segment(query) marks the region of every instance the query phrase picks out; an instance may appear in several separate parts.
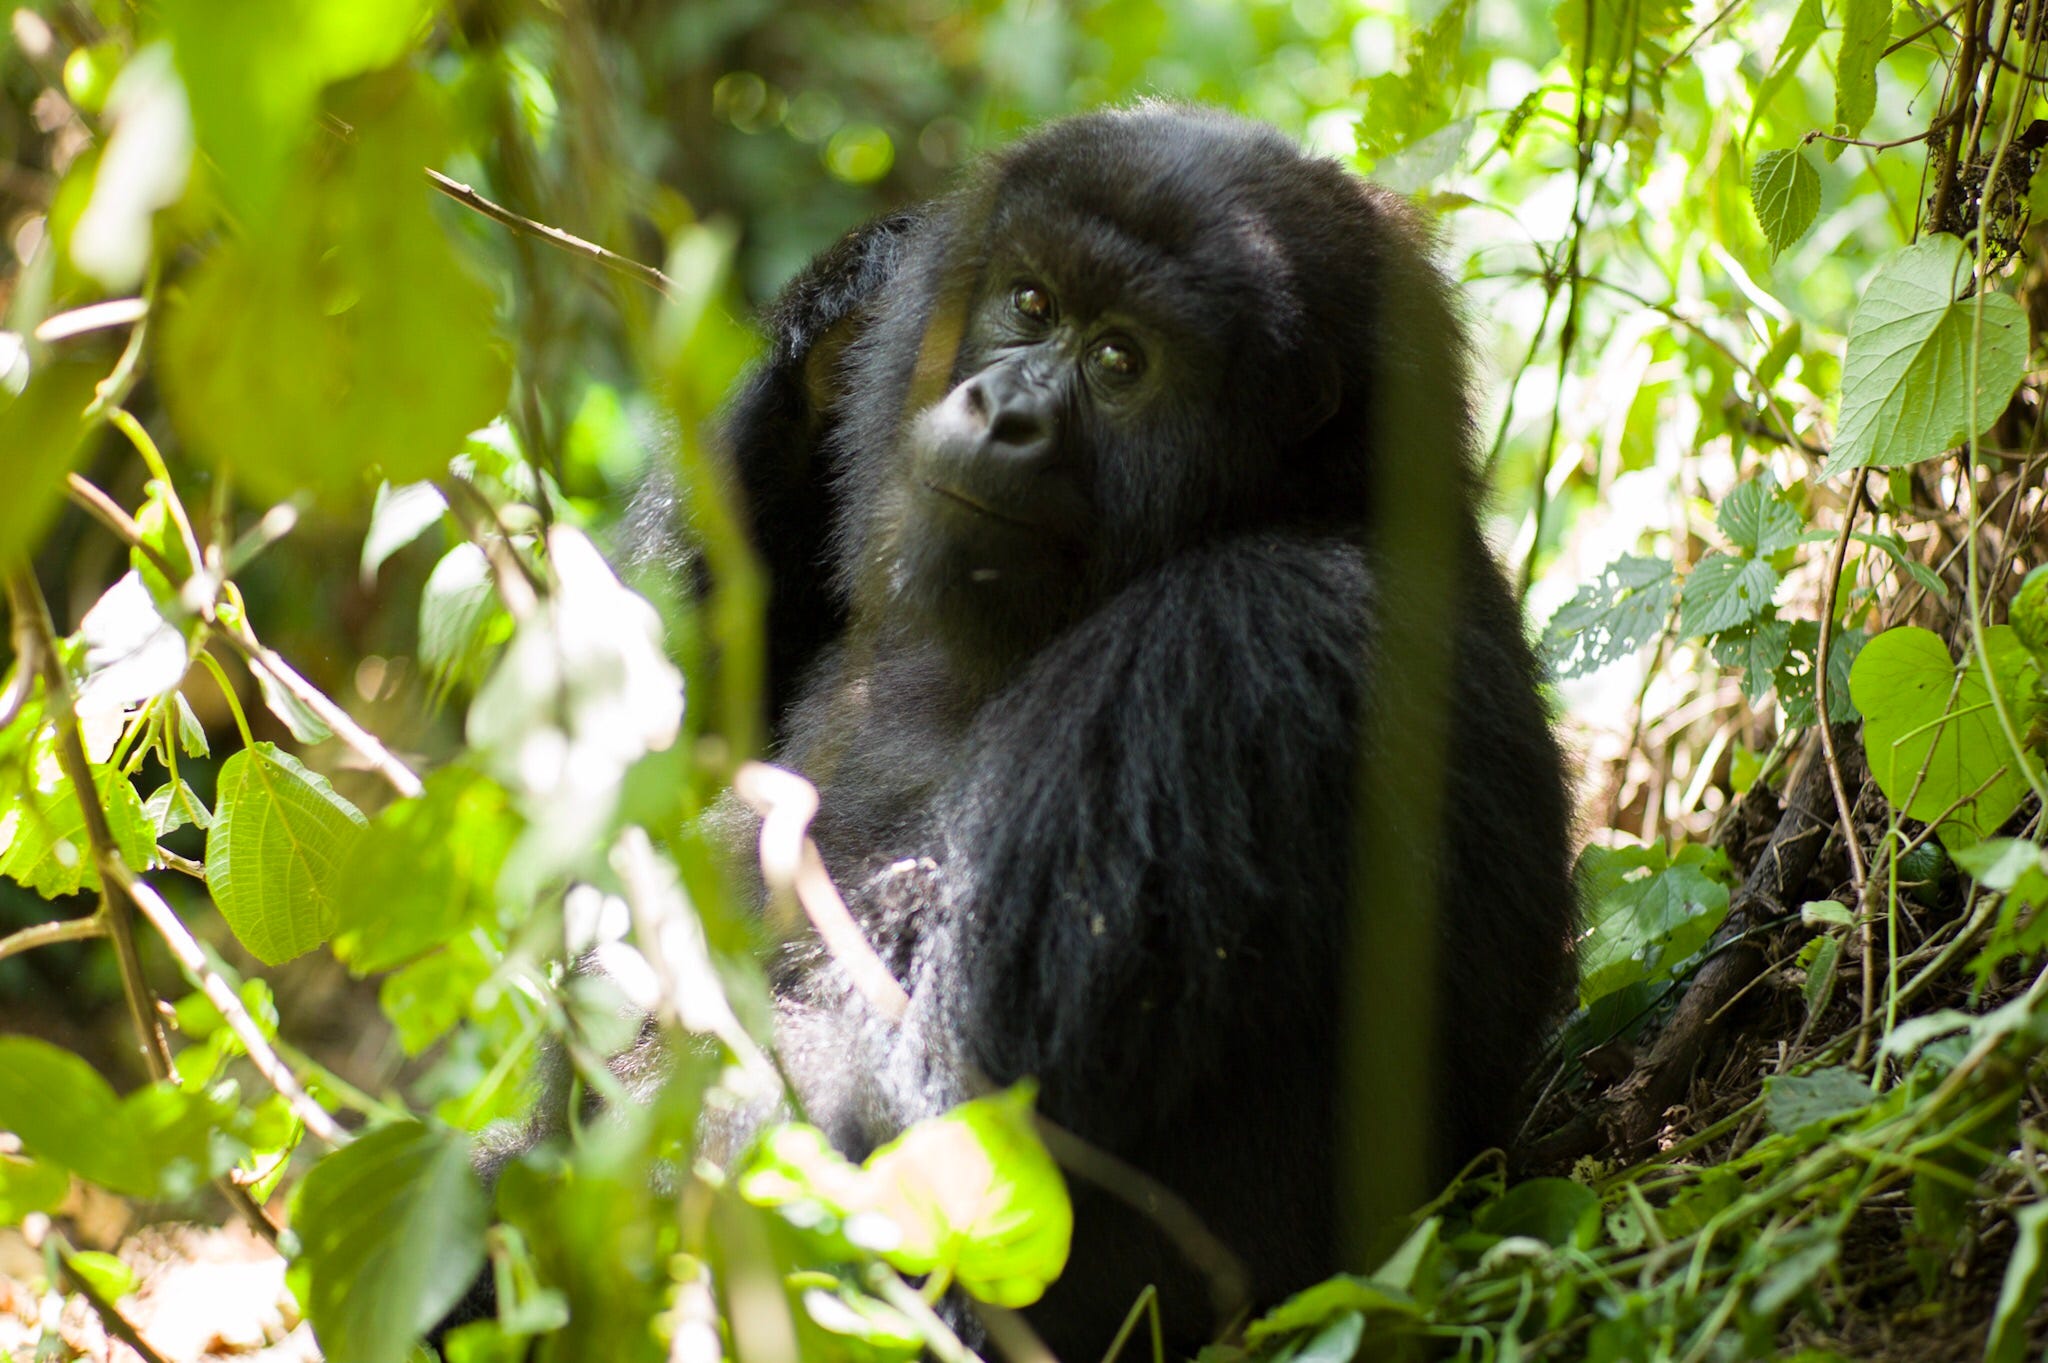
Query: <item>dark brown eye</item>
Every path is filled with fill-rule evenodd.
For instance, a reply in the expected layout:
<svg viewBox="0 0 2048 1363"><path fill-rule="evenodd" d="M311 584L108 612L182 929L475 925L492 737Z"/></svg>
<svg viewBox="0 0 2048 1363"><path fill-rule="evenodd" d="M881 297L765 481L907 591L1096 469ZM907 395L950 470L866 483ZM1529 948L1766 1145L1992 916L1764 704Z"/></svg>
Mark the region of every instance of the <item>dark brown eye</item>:
<svg viewBox="0 0 2048 1363"><path fill-rule="evenodd" d="M1027 283L1014 286L1010 296L1011 307L1019 314L1037 322L1049 321L1053 314L1053 305L1050 295L1039 286Z"/></svg>
<svg viewBox="0 0 2048 1363"><path fill-rule="evenodd" d="M1132 342L1121 339L1109 339L1098 343L1090 352L1090 362L1099 371L1115 378L1130 378L1141 372L1144 362L1142 354Z"/></svg>

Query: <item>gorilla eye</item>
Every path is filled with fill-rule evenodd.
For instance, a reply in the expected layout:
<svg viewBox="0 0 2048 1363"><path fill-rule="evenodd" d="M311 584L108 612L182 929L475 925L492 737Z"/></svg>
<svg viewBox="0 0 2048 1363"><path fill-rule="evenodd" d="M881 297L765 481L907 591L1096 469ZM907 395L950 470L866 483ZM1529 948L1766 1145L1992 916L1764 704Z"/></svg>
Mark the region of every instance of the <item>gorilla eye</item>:
<svg viewBox="0 0 2048 1363"><path fill-rule="evenodd" d="M1110 339L1098 343L1090 352L1090 363L1099 371L1116 378L1132 378L1144 368L1144 357L1135 345L1123 339Z"/></svg>
<svg viewBox="0 0 2048 1363"><path fill-rule="evenodd" d="M1050 295L1041 287L1029 283L1017 285L1011 292L1010 301L1012 308L1018 313L1036 322L1045 322L1050 320L1053 314L1053 305Z"/></svg>

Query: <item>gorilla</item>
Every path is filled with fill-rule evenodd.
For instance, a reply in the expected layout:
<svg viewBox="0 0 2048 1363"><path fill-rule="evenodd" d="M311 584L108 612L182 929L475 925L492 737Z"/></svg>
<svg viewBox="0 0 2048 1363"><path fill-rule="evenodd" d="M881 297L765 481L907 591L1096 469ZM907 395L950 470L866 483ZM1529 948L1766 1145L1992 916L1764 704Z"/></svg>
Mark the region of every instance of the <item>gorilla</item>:
<svg viewBox="0 0 2048 1363"><path fill-rule="evenodd" d="M1339 1176L1374 1159L1342 1117L1353 930L1417 902L1387 891L1359 849L1390 826L1434 885L1418 910L1435 965L1423 988L1428 1141L1438 1177L1510 1136L1519 1096L1572 975L1566 789L1516 602L1477 530L1471 395L1458 311L1408 205L1258 125L1216 113L1151 104L1054 123L994 156L952 195L858 228L801 272L768 311L771 350L730 408L720 434L768 581L768 690L776 760L808 776L822 794L812 836L863 929L911 1000L900 1021L881 1018L822 947L792 943L775 964L778 1047L806 1115L852 1158L995 1084L1035 1077L1046 1117L1177 1197L1244 1266L1254 1307L1343 1269ZM1190 1354L1223 1328L1185 1238L1088 1179L1074 1179L1075 1245L1065 1275L1027 1316L1061 1358L1099 1358L1143 1289L1155 1286L1170 1348ZM1392 630L1402 582L1434 584L1443 684L1420 708L1446 716L1434 816L1417 820L1373 797L1404 750ZM643 495L644 559L673 566L673 492ZM1401 519L1432 496L1443 533L1416 552Z"/></svg>
<svg viewBox="0 0 2048 1363"><path fill-rule="evenodd" d="M1362 799L1385 741L1384 545L1417 479L1451 508L1423 571L1442 581L1445 735L1440 808L1419 859L1436 868L1428 1137L1440 1176L1510 1135L1517 1100L1573 972L1565 783L1515 601L1476 528L1471 398L1461 325L1421 223L1406 203L1257 125L1215 112L1149 105L1056 122L993 157L955 194L855 230L789 283L766 318L773 348L730 410L722 435L770 582L767 640L775 755L821 790L814 837L853 911L913 1002L900 1024L880 1019L821 948L794 946L776 966L779 1046L808 1116L853 1158L994 1083L1035 1076L1046 1116L1177 1193L1246 1267L1257 1306L1339 1270L1338 1160L1371 1156L1342 1143L1339 1109L1347 931L1374 908L1358 852ZM1029 1317L1060 1357L1098 1358L1143 1287L1157 1286L1171 1346L1191 1353L1216 1332L1201 1276L1153 1219L1077 1179L1075 1248L1066 1274Z"/></svg>

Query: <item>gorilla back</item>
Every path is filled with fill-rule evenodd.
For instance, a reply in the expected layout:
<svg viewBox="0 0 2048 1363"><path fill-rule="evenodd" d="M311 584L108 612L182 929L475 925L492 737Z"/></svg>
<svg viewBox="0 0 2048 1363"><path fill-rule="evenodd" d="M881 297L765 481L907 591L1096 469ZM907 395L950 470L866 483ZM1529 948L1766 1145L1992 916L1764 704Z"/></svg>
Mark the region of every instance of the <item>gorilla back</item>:
<svg viewBox="0 0 2048 1363"><path fill-rule="evenodd" d="M799 946L777 964L781 1045L810 1116L854 1157L993 1081L1037 1076L1047 1115L1178 1192L1248 1267L1258 1305L1337 1270L1341 969L1352 916L1374 912L1353 852L1379 734L1384 518L1404 514L1380 473L1394 466L1450 487L1458 512L1436 560L1451 600L1443 807L1426 854L1438 868L1432 1136L1442 1172L1509 1134L1514 1105L1571 971L1564 781L1513 599L1475 529L1467 368L1455 309L1408 206L1260 127L1218 114L1152 106L1061 121L996 156L953 197L861 228L813 263L771 309L772 352L731 411L724 433L771 579L770 662L778 756L821 788L815 836L836 879L913 1002L898 1026L875 1017L829 955ZM1078 1183L1075 1254L1062 1281L1031 1315L1057 1352L1095 1357L1145 1284L1159 1286L1171 1342L1191 1349L1214 1331L1202 1280L1153 1221Z"/></svg>

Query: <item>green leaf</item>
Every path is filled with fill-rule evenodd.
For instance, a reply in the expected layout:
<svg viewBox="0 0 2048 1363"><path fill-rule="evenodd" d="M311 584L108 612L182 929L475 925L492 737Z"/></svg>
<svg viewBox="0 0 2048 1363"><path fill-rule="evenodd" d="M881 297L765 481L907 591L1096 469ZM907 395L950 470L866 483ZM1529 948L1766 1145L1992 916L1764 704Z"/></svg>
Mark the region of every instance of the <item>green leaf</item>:
<svg viewBox="0 0 2048 1363"><path fill-rule="evenodd" d="M1419 1307L1409 1294L1370 1278L1342 1274L1301 1290L1271 1310L1246 1329L1246 1343L1256 1346L1271 1339L1369 1313L1389 1314L1410 1319L1420 1317Z"/></svg>
<svg viewBox="0 0 2048 1363"><path fill-rule="evenodd" d="M59 759L54 727L42 723L40 705L30 705L0 740L0 872L48 899L100 888L100 878L85 830L85 813ZM119 770L105 766L91 767L97 797L124 861L133 870L149 866L155 857L154 829L133 786Z"/></svg>
<svg viewBox="0 0 2048 1363"><path fill-rule="evenodd" d="M0 363L0 449L5 452L7 495L0 498L0 544L11 553L29 554L40 542L45 525L61 497L64 478L74 463L87 430L81 417L105 371L85 356L32 354L25 387L14 382L20 375L6 371L13 366Z"/></svg>
<svg viewBox="0 0 2048 1363"><path fill-rule="evenodd" d="M212 824L212 816L190 785L181 779L161 787L145 801L144 811L157 836L161 837L189 824L205 831Z"/></svg>
<svg viewBox="0 0 2048 1363"><path fill-rule="evenodd" d="M1840 1247L1837 1238L1830 1234L1821 1234L1813 1243L1807 1244L1781 1259L1764 1275L1758 1284L1752 1302L1754 1309L1769 1319L1808 1289L1815 1280L1838 1260Z"/></svg>
<svg viewBox="0 0 2048 1363"><path fill-rule="evenodd" d="M1863 1109L1873 1100L1868 1081L1853 1071L1837 1066L1820 1069L1804 1075L1772 1075L1765 1080L1764 1096L1766 1117L1774 1130L1787 1134L1828 1123Z"/></svg>
<svg viewBox="0 0 2048 1363"><path fill-rule="evenodd" d="M330 504L343 504L370 490L372 469L391 482L413 482L443 471L469 431L492 418L506 397L507 365L496 340L492 291L469 273L431 212L420 167L438 162L446 139L429 87L409 77L396 94L377 81L350 88L365 107L342 109L354 132L309 166L256 234L226 241L180 281L162 331L163 390L178 428L192 448L229 470L256 495L280 500L310 494Z"/></svg>
<svg viewBox="0 0 2048 1363"><path fill-rule="evenodd" d="M23 1037L0 1037L0 1127L17 1135L29 1153L112 1191L144 1199L182 1195L231 1166L239 1151L216 1136L223 1114L212 1099L165 1085L145 1087L123 1099L81 1058L44 1041Z"/></svg>
<svg viewBox="0 0 2048 1363"><path fill-rule="evenodd" d="M1778 673L1790 655L1791 623L1773 618L1758 621L1749 628L1724 631L1713 640L1712 651L1716 663L1740 671L1743 695L1753 702L1761 700L1773 687Z"/></svg>
<svg viewBox="0 0 2048 1363"><path fill-rule="evenodd" d="M1500 1237L1529 1237L1557 1247L1591 1248L1601 1225L1599 1196L1589 1187L1566 1178L1535 1178L1516 1185L1478 1211L1474 1219L1474 1229Z"/></svg>
<svg viewBox="0 0 2048 1363"><path fill-rule="evenodd" d="M1772 475L1765 472L1737 486L1723 502L1716 516L1717 528L1737 547L1750 557L1766 558L1799 544L1804 537L1805 525L1797 509L1786 501Z"/></svg>
<svg viewBox="0 0 2048 1363"><path fill-rule="evenodd" d="M2048 1201L2035 1201L2013 1211L2016 1239L2002 1282L1984 1353L1985 1363L2019 1363L2026 1357L2029 1337L2027 1321L2040 1301L2044 1282L2048 1282Z"/></svg>
<svg viewBox="0 0 2048 1363"><path fill-rule="evenodd" d="M1785 250L1807 233L1818 213L1821 194L1819 175L1802 150L1774 150L1761 153L1753 166L1750 188L1753 209L1775 256Z"/></svg>
<svg viewBox="0 0 2048 1363"><path fill-rule="evenodd" d="M0 1225L16 1226L29 1214L54 1211L69 1194L72 1174L60 1163L14 1155L0 1155Z"/></svg>
<svg viewBox="0 0 2048 1363"><path fill-rule="evenodd" d="M1596 580L1584 586L1553 618L1545 632L1543 650L1561 679L1585 675L1606 664L1634 654L1651 641L1663 627L1676 595L1676 583L1671 563L1646 556L1628 555L1607 566Z"/></svg>
<svg viewBox="0 0 2048 1363"><path fill-rule="evenodd" d="M1791 79L1799 65L1826 27L1819 0L1801 0L1800 6L1787 30L1769 70L1756 87L1752 101L1752 112L1742 136L1744 144L1779 92Z"/></svg>
<svg viewBox="0 0 2048 1363"><path fill-rule="evenodd" d="M1589 845L1579 858L1578 881L1593 929L1581 949L1580 999L1584 1005L1639 982L1667 978L1705 945L1728 912L1729 890L1715 875L1726 863L1709 849L1693 846L1668 857L1662 846L1610 848Z"/></svg>
<svg viewBox="0 0 2048 1363"><path fill-rule="evenodd" d="M875 1186L875 1206L903 1232L903 1243L883 1255L893 1264L915 1274L944 1270L976 1298L1015 1309L1035 1302L1066 1265L1072 1234L1072 1210L1060 1173L1031 1126L1032 1085L1024 1084L960 1105L944 1115L920 1121L873 1154L862 1167Z"/></svg>
<svg viewBox="0 0 2048 1363"><path fill-rule="evenodd" d="M419 615L419 651L422 664L438 684L464 683L472 685L482 679L494 647L510 635L512 622L496 596L487 558L479 546L465 541L444 554L430 573L422 592Z"/></svg>
<svg viewBox="0 0 2048 1363"><path fill-rule="evenodd" d="M1685 578L1680 615L1680 633L1688 638L1741 626L1759 617L1770 607L1780 576L1767 562L1753 558L1716 553L1701 560Z"/></svg>
<svg viewBox="0 0 2048 1363"><path fill-rule="evenodd" d="M115 1302L133 1292L140 1282L136 1272L114 1255L96 1251L82 1251L66 1256L65 1269L79 1277L104 1301Z"/></svg>
<svg viewBox="0 0 2048 1363"><path fill-rule="evenodd" d="M1843 939L1837 936L1823 936L1815 939L1816 949L1806 968L1806 979L1802 991L1809 1018L1818 1019L1831 1001Z"/></svg>
<svg viewBox="0 0 2048 1363"><path fill-rule="evenodd" d="M207 839L206 860L209 887L219 909L240 942L265 964L280 964L318 946L332 931L336 877L347 868L367 820L322 778L270 743L258 743L229 757L218 774L214 822Z"/></svg>
<svg viewBox="0 0 2048 1363"><path fill-rule="evenodd" d="M187 94L197 141L217 166L226 194L250 221L263 222L271 212L295 153L312 132L320 92L327 83L396 62L420 35L433 6L423 0L166 0L161 10Z"/></svg>
<svg viewBox="0 0 2048 1363"><path fill-rule="evenodd" d="M1877 270L1852 317L1844 362L1840 416L1834 447L1823 477L1860 467L1895 467L1935 457L1989 427L2002 411L2026 369L2029 339L2026 315L2015 300L1995 291L1957 302L1957 283L1969 277L1965 247L1953 237L1934 236L1896 252ZM1970 384L1972 348L1978 349L1974 416ZM1976 347L1979 304L1982 308L1981 348Z"/></svg>
<svg viewBox="0 0 2048 1363"><path fill-rule="evenodd" d="M1860 133L1874 110L1877 90L1876 67L1891 34L1892 0L1844 0L1843 33L1836 63L1835 134L1851 138ZM1839 155L1839 143L1831 148L1831 155Z"/></svg>
<svg viewBox="0 0 2048 1363"><path fill-rule="evenodd" d="M311 1169L301 1186L294 1226L303 1246L300 1262L309 1289L302 1297L328 1363L402 1363L421 1334L439 1320L463 1295L484 1264L488 1203L471 1164L465 1138L407 1121L384 1127L327 1156Z"/></svg>
<svg viewBox="0 0 2048 1363"><path fill-rule="evenodd" d="M503 789L474 769L450 765L428 776L422 798L396 801L379 814L355 852L356 870L336 887L334 951L358 975L391 969L421 955L479 921L495 921L497 874L520 827Z"/></svg>
<svg viewBox="0 0 2048 1363"><path fill-rule="evenodd" d="M2030 789L1991 707L1981 668L1969 657L1956 664L1938 635L1920 628L1893 628L1869 641L1857 659L1851 677L1852 696L1866 718L1865 743L1872 774L1888 799L1912 818L1941 821L1939 836L1952 850L1975 843L1996 831ZM2035 664L2008 625L1984 630L1986 649L2016 729L2024 734L2040 705L2035 696Z"/></svg>

